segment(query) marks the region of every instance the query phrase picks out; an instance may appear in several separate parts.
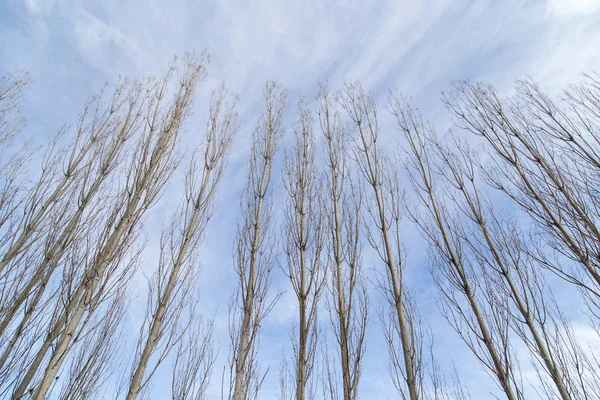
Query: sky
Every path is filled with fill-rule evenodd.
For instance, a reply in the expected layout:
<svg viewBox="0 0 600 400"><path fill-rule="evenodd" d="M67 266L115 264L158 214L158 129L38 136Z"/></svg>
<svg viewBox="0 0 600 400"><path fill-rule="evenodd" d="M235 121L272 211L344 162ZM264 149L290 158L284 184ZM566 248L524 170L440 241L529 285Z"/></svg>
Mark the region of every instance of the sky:
<svg viewBox="0 0 600 400"><path fill-rule="evenodd" d="M205 82L201 85L187 132L201 133L211 90L225 82L228 88L239 95L240 129L230 154L229 165L219 192L219 208L209 227L201 250L202 276L199 289L204 315L215 317L215 337L220 341L220 352L207 398L219 398L222 367L227 353L227 302L234 289L232 262L233 237L252 129L261 108L261 89L266 80L274 80L288 89L288 105L284 123L288 132L293 124L295 105L301 95L312 101L316 95L318 82L327 80L336 89L346 80L359 79L376 99L385 99L386 90L394 86L410 97L425 116L443 128L449 120L439 96L456 79L482 80L494 84L502 94L510 94L515 79L531 76L548 92L557 94L569 82L577 81L579 73L600 67L600 0L471 1L461 0L303 0L242 1L144 0L69 1L65 0L0 0L0 74L20 68L30 71L33 81L24 106L30 122L23 135L43 144L61 126L75 121L85 99L122 75L135 77L162 72L175 54L208 48L212 59ZM430 320L438 349L445 361L456 360L475 398L491 398L496 389L476 362L468 356L437 311L432 285L423 265L424 249L416 234L406 236L413 268L409 278L418 295L419 308ZM295 309L292 295L286 292L264 325L260 354L263 369L271 368L259 398L274 399L281 354L288 348ZM364 399L394 398L394 389L387 375L386 358L377 319L372 312L361 393ZM176 190L169 190L144 222L149 242L144 268L152 270L152 252L161 228L179 201ZM134 334L143 315L145 282L138 276L134 301L128 316L127 327ZM152 387L153 398L160 399L168 394L168 380L159 374ZM278 270L274 286L288 290L286 279ZM385 130L382 136L391 142L397 132ZM377 267L376 261L366 253L367 268ZM275 174L276 189L282 187L279 172Z"/></svg>

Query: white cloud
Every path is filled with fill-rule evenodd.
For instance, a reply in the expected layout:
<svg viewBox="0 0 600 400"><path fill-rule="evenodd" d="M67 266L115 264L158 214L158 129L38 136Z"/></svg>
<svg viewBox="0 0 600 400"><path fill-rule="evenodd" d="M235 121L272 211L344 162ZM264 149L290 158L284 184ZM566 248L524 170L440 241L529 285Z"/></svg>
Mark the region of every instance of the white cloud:
<svg viewBox="0 0 600 400"><path fill-rule="evenodd" d="M26 0L22 3L25 5L26 9L29 13L33 15L37 15L42 14L47 12L55 6L56 0Z"/></svg>
<svg viewBox="0 0 600 400"><path fill-rule="evenodd" d="M600 0L548 0L548 12L556 16L565 18L582 16L595 13L600 10Z"/></svg>

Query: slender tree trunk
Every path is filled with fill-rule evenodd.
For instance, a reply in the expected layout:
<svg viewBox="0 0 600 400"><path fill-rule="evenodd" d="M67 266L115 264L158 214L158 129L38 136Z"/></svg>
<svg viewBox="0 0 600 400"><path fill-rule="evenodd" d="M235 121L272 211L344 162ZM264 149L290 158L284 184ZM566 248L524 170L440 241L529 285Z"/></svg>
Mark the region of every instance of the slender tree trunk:
<svg viewBox="0 0 600 400"><path fill-rule="evenodd" d="M330 261L333 265L332 270L333 317L330 309L330 318L339 348L343 395L343 400L353 400L357 398L357 391L361 370L361 364L364 348L364 340L367 318L368 300L361 281L360 270L360 245L359 240L362 221L360 214L360 200L362 192L356 197L350 180L347 162L347 135L341 123L339 113L332 103L327 85L321 85L317 99L318 105L317 111L326 150L325 159L328 191L326 211L329 217L327 222L330 226ZM333 393L329 393L333 399Z"/></svg>
<svg viewBox="0 0 600 400"><path fill-rule="evenodd" d="M256 270L257 253L259 249L258 245L259 241L264 197L260 195L257 206L256 217L254 221L253 235L251 249L251 255L247 283L247 291L243 303L243 317L240 331L241 333L237 360L235 368L236 377L233 398L236 400L244 400L244 387L247 363L250 350L250 341L252 320L254 309ZM262 174L260 183L261 193L266 192L267 173L269 172L265 169Z"/></svg>
<svg viewBox="0 0 600 400"><path fill-rule="evenodd" d="M242 316L238 317L235 308L230 309L230 317L239 321L230 320L230 334L232 342L232 351L230 361L230 377L229 398L235 400L249 400L257 396L261 381L255 357L261 322L273 306L267 303L268 289L270 282L270 272L274 264L273 254L274 250L269 225L271 210L267 199L274 156L281 133L281 120L286 98L285 91L272 82L268 82L264 88L265 107L254 132L245 191L242 200L243 223L238 227L237 248L235 269L239 280L238 297L235 301L239 300ZM239 306L232 302L232 307Z"/></svg>
<svg viewBox="0 0 600 400"><path fill-rule="evenodd" d="M415 350L408 322L402 276L401 259L396 259L393 249L389 219L391 210L386 210L382 185L386 180L393 179L389 164L385 166L385 157L378 141L379 131L376 106L371 98L367 97L359 83L347 84L343 98L343 105L358 130L358 141L359 167L372 191L376 203L374 213L375 222L383 247L380 252L387 270L391 288L391 295L398 323L408 394L409 400L416 400L420 399L419 390L420 382L417 381L415 360L414 355Z"/></svg>

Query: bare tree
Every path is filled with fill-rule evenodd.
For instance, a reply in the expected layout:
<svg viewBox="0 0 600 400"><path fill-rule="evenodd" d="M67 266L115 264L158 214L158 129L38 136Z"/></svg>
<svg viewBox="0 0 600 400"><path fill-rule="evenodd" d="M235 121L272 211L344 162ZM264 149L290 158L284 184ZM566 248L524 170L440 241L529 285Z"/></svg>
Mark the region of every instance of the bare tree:
<svg viewBox="0 0 600 400"><path fill-rule="evenodd" d="M199 150L194 153L185 180L185 200L161 240L161 252L157 274L153 280L148 301L148 314L141 331L129 388L126 400L134 400L149 381L160 364L179 341L187 327L182 314L187 305L198 274L194 256L204 234L206 224L213 214L215 207L214 197L222 176L228 150L231 140L237 129L236 99L228 104L226 98L226 91L223 87L219 93L213 94L204 142ZM160 351L152 367L148 369L151 356Z"/></svg>
<svg viewBox="0 0 600 400"><path fill-rule="evenodd" d="M420 350L416 348L416 343L409 319L412 314L408 307L403 279L404 262L402 245L400 236L402 211L402 195L397 174L379 141L380 129L378 122L377 107L373 99L367 96L359 83L347 83L341 97L341 103L357 129L355 156L362 176L372 191L373 205L369 204L368 211L375 227L368 235L369 242L375 248L386 267L385 277L381 283L381 288L394 312L401 344L404 384L400 387L402 396L411 400L419 400L422 383L418 381L421 368L419 356Z"/></svg>
<svg viewBox="0 0 600 400"><path fill-rule="evenodd" d="M453 91L444 97L444 101L454 116L459 127L484 138L491 155L492 172L487 177L493 186L503 192L535 221L545 239L547 248L537 254L539 262L596 298L600 295L600 275L598 271L600 263L600 231L597 226L598 215L598 196L595 188L598 181L598 157L599 151L597 137L600 79L597 74L590 74L581 85L574 86L565 93L563 104L557 105L530 80L517 82L517 95L511 99L501 100L492 86L461 81L455 83ZM569 268L570 263L556 263L547 250L552 250L558 255L571 260L581 268Z"/></svg>
<svg viewBox="0 0 600 400"><path fill-rule="evenodd" d="M517 375L518 368L510 347L508 314L495 304L505 300L497 297L485 299L485 290L471 258L461 237L461 227L460 218L452 213L440 197L435 186L434 164L435 160L428 142L434 135L433 130L410 105L407 100L392 91L389 97L389 110L396 117L397 122L407 141L407 170L417 197L423 205L423 216L413 212L411 216L430 243L434 276L446 302L445 315L454 328L476 356L487 368L496 379L500 387L508 399L515 400L524 398Z"/></svg>
<svg viewBox="0 0 600 400"><path fill-rule="evenodd" d="M287 257L287 274L298 302L299 317L297 335L293 344L295 369L293 374L295 382L295 396L297 400L314 399L316 388L312 379L319 336L319 328L317 322L317 309L319 300L325 286L326 270L321 254L325 243L324 219L316 161L315 136L313 129L314 120L311 112L305 108L302 99L298 105L298 121L294 131L294 145L285 155L284 166L284 184L287 194L285 206L285 220L283 234L285 238L284 251Z"/></svg>
<svg viewBox="0 0 600 400"><path fill-rule="evenodd" d="M481 264L485 277L492 280L488 285L493 291L490 295L500 291L504 292L516 309L517 316L510 309L506 310L516 324L516 330L528 346L542 361L562 400L572 399L564 382L565 374L559 368L547 344L549 339L545 326L550 312L544 298L543 280L528 258L524 240L517 235L518 227L505 217L500 221L493 211L489 202L484 200L477 186L478 182L475 174L474 155L470 153L466 145L459 149L460 154L447 152L438 145L440 156L447 168L450 184L457 188L462 200L459 206L464 215L475 225L477 230L467 242L469 247Z"/></svg>
<svg viewBox="0 0 600 400"><path fill-rule="evenodd" d="M82 169L76 186L54 207L54 211L45 216L44 227L40 233L40 250L33 245L25 252L27 264L18 256L14 274L8 275L12 280L10 295L6 300L0 314L0 337L11 325L14 330L2 352L0 359L0 366L4 366L14 347L22 337L22 332L29 324L36 312L43 308L39 304L54 293L49 284L63 264L64 256L74 247L81 245L82 238L89 234L90 228L101 222L101 216L110 200L110 181L119 166L134 133L141 123L140 110L145 101L141 84L122 80L116 88L112 98L107 104L102 104L102 97L95 97L87 104L78 126L77 136L83 141L89 136L93 142L93 154L87 162L87 166ZM15 318L19 311L23 311L23 315L17 323ZM85 120L89 114L93 114L91 122Z"/></svg>
<svg viewBox="0 0 600 400"><path fill-rule="evenodd" d="M344 400L355 400L358 396L358 388L362 368L362 361L366 346L365 339L368 317L369 301L361 270L362 263L360 234L362 221L361 210L362 195L356 186L352 184L346 153L348 149L348 137L327 86L322 83L317 98L317 112L325 150L326 197L325 202L326 220L329 227L329 237L327 249L331 283L329 287L332 297L328 304L331 323L339 349L339 358ZM328 364L326 371L329 390L327 394L332 399L338 398L334 390L335 377Z"/></svg>
<svg viewBox="0 0 600 400"><path fill-rule="evenodd" d="M272 308L277 297L269 300L269 289L271 272L276 263L275 243L272 233L271 220L272 210L269 193L274 157L282 132L281 121L286 99L286 91L272 81L265 85L264 93L265 105L261 116L253 133L251 152L248 165L248 174L245 188L241 203L243 221L238 227L234 257L234 268L239 280L237 291L230 304L229 325L231 344L231 352L229 361L230 377L228 398L235 400L247 400L256 398L262 381L257 360L257 354L260 324Z"/></svg>
<svg viewBox="0 0 600 400"><path fill-rule="evenodd" d="M141 217L156 201L177 163L175 152L184 121L189 111L196 85L204 76L207 56L197 57L191 54L185 57L177 88L172 101L165 105L170 82L176 71L175 67L170 68L161 81L150 81L148 90L153 96L145 111L144 120L136 147L125 177L125 183L115 198L114 207L108 214L95 246L91 246L83 264L85 268L78 281L68 281L65 295L67 300L58 305L61 309L33 360L14 391L13 398L22 398L26 391L33 391L33 399L41 399L45 396L69 352L98 307L127 282L133 263L122 263L128 256L130 245L135 238ZM37 371L41 371L41 380L32 388L30 384ZM40 369L51 347L52 351L46 367Z"/></svg>
<svg viewBox="0 0 600 400"><path fill-rule="evenodd" d="M572 398L566 384L568 371L561 371L548 344L550 339L546 325L551 325L551 313L550 306L545 299L544 281L528 256L527 244L519 231L518 226L507 218L498 216L481 191L482 186L477 175L476 156L465 143L459 142L454 152L439 143L435 142L435 153L442 162L441 174L454 190L456 196L450 195L462 215L471 223L472 227L466 227L464 240L480 265L484 278L488 280L486 287L490 292L485 296L491 298L501 292L511 301L507 303L495 301L501 308L511 304L515 309L506 308L506 313L511 319L517 333L536 357L540 359L561 399L566 400Z"/></svg>
<svg viewBox="0 0 600 400"><path fill-rule="evenodd" d="M556 105L530 80L517 82L517 97L504 101L499 99L490 85L457 82L453 93L444 100L457 118L459 126L484 137L491 152L492 172L484 175L492 187L505 193L531 217L538 227L538 233L527 237L542 238L542 243L535 243L519 234L516 225L494 214L489 203L484 203L476 188L472 155L461 149L459 154L441 154L463 199L465 214L474 222L481 238L470 245L477 257L500 278L493 283L496 291L505 291L516 309L513 318L515 329L540 364L538 371L546 396L555 396L556 392L561 399L579 398L594 392L594 386L591 379L597 372L570 333L569 324L554 302L545 298L546 287L537 267L546 267L580 288L587 299L592 312L597 319L597 274L596 212L597 196L590 186L595 184L598 170L593 155L597 150L597 143L592 133L598 121L598 75L588 75L582 84L571 87L564 95L564 107ZM582 267L574 269L555 255L572 260ZM584 364L587 371L576 378ZM459 159L462 163L451 163L451 159ZM572 364L565 360L579 360Z"/></svg>

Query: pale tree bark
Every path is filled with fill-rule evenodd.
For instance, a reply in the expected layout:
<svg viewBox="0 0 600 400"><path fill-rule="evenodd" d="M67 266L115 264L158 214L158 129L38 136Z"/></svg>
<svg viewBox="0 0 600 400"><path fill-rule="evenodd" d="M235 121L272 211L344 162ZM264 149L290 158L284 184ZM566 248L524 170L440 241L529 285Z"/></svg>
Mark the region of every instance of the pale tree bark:
<svg viewBox="0 0 600 400"><path fill-rule="evenodd" d="M458 217L451 214L440 197L435 185L434 167L428 144L428 137L434 137L433 128L409 105L408 100L391 91L388 104L389 111L394 115L407 143L407 170L416 195L423 206L423 215L412 213L412 217L430 244L432 253L432 267L435 279L446 303L446 317L477 358L484 364L496 379L505 396L510 400L522 399L523 395L520 383L517 378L517 366L511 351L510 340L508 333L509 325L508 316L492 303L487 311L485 307L486 302L482 295L481 280L474 269L474 262L470 258L460 234L461 224Z"/></svg>
<svg viewBox="0 0 600 400"><path fill-rule="evenodd" d="M86 265L85 270L79 282L69 295L69 301L64 306L37 353L29 369L20 381L13 395L15 399L22 398L26 390L33 390L33 399L40 400L45 396L76 339L96 308L116 286L123 284L128 271L119 269L121 259L125 258L143 215L154 204L177 164L176 148L184 121L188 114L197 83L204 77L207 58L204 54L199 58L191 54L185 57L173 98L169 103L165 104L170 82L177 70L172 66L161 81L151 81L149 90L153 98L144 111L144 119L136 148L126 173L125 184L115 199L114 209L108 213L108 219ZM42 371L40 382L30 389L30 383L38 371ZM51 345L52 351L44 369L40 369Z"/></svg>
<svg viewBox="0 0 600 400"><path fill-rule="evenodd" d="M400 221L402 216L401 193L397 175L379 140L380 128L378 124L377 107L373 100L365 94L360 84L356 82L347 84L341 96L341 103L355 126L357 133L354 152L362 176L370 188L374 205L369 205L368 209L375 227L369 231L368 237L371 244L377 251L386 267L385 277L382 286L393 309L401 344L404 383L401 387L401 394L411 400L416 400L421 397L422 383L418 379L420 368L419 351L415 346L415 342L411 330L409 318L411 312L407 309L406 292L403 279L404 260L400 235Z"/></svg>
<svg viewBox="0 0 600 400"><path fill-rule="evenodd" d="M322 259L322 253L325 243L325 232L323 208L320 193L321 187L318 177L315 136L313 128L314 122L312 114L304 105L302 99L298 106L298 120L294 129L294 145L285 155L283 179L287 195L284 210L285 220L282 234L284 238L284 251L287 257L287 268L284 270L290 281L298 303L299 314L297 335L293 335L295 396L296 400L314 399L316 392L313 376L317 346L319 339L319 327L317 321L317 309L319 300L325 286L326 267Z"/></svg>
<svg viewBox="0 0 600 400"><path fill-rule="evenodd" d="M271 221L272 210L269 190L275 153L282 134L281 121L286 99L286 91L273 82L267 82L263 93L265 102L263 112L253 133L246 186L241 200L242 220L238 227L234 257L234 268L239 281L237 292L230 303L229 324L231 351L229 362L230 377L228 399L245 400L256 399L263 379L258 366L257 355L260 323L271 310L278 296L269 299L269 291L271 272L276 264L275 239L272 232Z"/></svg>
<svg viewBox="0 0 600 400"><path fill-rule="evenodd" d="M204 235L206 224L215 211L215 195L222 176L230 143L237 129L236 99L228 103L226 89L222 88L218 93L213 94L205 136L200 148L194 153L185 180L185 200L171 222L170 229L163 234L158 271L152 282L148 304L147 317L141 331L126 400L134 400L149 381L158 367L181 338L187 328L186 318L181 315L189 302L190 294L194 289L199 267L195 261L196 253ZM155 361L151 362L150 358L159 351Z"/></svg>
<svg viewBox="0 0 600 400"><path fill-rule="evenodd" d="M356 186L352 184L347 154L348 148L348 136L342 125L341 119L327 85L322 84L317 97L317 112L325 150L324 160L326 177L324 192L328 194L325 199L326 222L329 226L327 248L330 278L328 306L332 328L339 348L339 362L342 378L343 400L354 400L358 398L358 389L362 368L362 361L366 347L365 338L368 319L369 301L361 270L362 266L360 233L362 221L361 209L362 195ZM333 368L326 365L328 387L325 393L328 398L338 399Z"/></svg>

